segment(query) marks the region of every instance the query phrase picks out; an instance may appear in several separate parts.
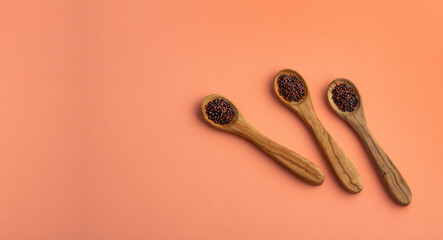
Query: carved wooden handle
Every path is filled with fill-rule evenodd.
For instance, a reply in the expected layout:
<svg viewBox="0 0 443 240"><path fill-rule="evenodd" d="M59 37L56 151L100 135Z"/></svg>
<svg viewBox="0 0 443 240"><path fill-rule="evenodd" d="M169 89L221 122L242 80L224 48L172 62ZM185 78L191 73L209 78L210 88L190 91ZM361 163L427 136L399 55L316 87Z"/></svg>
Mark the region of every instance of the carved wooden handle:
<svg viewBox="0 0 443 240"><path fill-rule="evenodd" d="M324 175L322 171L314 164L310 161L300 155L277 143L268 138L253 128L253 127L239 121L233 127L238 131L233 132L243 137L261 149L281 165L293 174L301 179L306 182L313 185L319 185L323 183L324 179Z"/></svg>
<svg viewBox="0 0 443 240"><path fill-rule="evenodd" d="M325 156L343 187L348 191L352 193L359 193L363 187L363 182L358 172L343 151L333 139L323 126L317 116L314 110L311 99L308 97L300 104L285 103L292 110L308 125L315 136Z"/></svg>
<svg viewBox="0 0 443 240"><path fill-rule="evenodd" d="M343 187L348 191L352 193L359 193L363 187L363 182L358 172L343 151L334 140L320 122L313 109L311 101L305 101L305 104L296 108L290 108L295 111L310 128L317 140L325 156Z"/></svg>
<svg viewBox="0 0 443 240"><path fill-rule="evenodd" d="M363 187L362 180L358 172L354 166L350 161L343 151L334 140L320 122L319 122L311 127L316 138L319 143L322 150L337 176L345 189L352 193L357 193L361 191Z"/></svg>
<svg viewBox="0 0 443 240"><path fill-rule="evenodd" d="M364 144L368 150L377 170L393 200L400 205L405 206L409 205L412 199L412 195L410 189L408 185L396 167L392 162L389 157L380 146L373 137L368 128L365 122L361 122L356 119L348 118L348 121L361 138Z"/></svg>

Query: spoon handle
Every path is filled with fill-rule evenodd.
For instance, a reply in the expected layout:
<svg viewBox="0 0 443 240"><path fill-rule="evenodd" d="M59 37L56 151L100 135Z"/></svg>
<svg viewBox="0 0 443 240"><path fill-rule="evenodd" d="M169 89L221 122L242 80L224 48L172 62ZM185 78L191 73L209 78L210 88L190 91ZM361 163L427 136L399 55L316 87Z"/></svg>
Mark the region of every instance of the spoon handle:
<svg viewBox="0 0 443 240"><path fill-rule="evenodd" d="M303 120L305 121L312 131L318 142L324 154L342 185L346 190L352 193L359 193L363 187L363 183L359 173L340 147L330 135L318 119L315 114L316 113L312 113L308 115L301 115Z"/></svg>
<svg viewBox="0 0 443 240"><path fill-rule="evenodd" d="M321 185L324 180L324 175L320 168L310 161L300 155L277 143L268 138L259 132L247 123L242 121L238 121L233 127L235 129L234 133L246 139L252 143L257 146L290 172L304 181L312 185Z"/></svg>
<svg viewBox="0 0 443 240"><path fill-rule="evenodd" d="M394 201L400 205L405 206L409 205L412 199L412 195L408 185L396 167L385 152L373 137L368 128L365 120L361 116L359 120L359 118L355 115L351 115L345 118L347 121L357 133L370 153L371 157L380 176L383 180L384 184Z"/></svg>
<svg viewBox="0 0 443 240"><path fill-rule="evenodd" d="M325 156L343 187L348 191L352 193L359 193L363 187L363 182L358 172L352 163L348 158L343 151L326 130L318 118L316 114L309 98L302 104L297 107L289 106L310 128L317 140Z"/></svg>

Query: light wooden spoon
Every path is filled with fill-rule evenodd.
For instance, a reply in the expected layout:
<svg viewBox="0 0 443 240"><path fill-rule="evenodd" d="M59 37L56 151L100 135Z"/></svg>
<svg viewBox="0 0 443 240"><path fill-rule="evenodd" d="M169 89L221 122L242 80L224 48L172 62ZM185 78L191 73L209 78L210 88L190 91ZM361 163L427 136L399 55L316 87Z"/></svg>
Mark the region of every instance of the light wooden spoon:
<svg viewBox="0 0 443 240"><path fill-rule="evenodd" d="M403 206L407 206L411 202L412 196L408 185L396 167L392 162L388 156L373 137L368 128L363 109L362 100L357 88L349 79L339 78L330 83L327 93L328 101L333 110L351 126L357 133L363 142L371 156L379 174L383 181L389 193L396 203ZM342 83L346 84L354 89L354 93L358 96L359 102L353 112L344 112L340 110L332 100L332 91L336 85Z"/></svg>
<svg viewBox="0 0 443 240"><path fill-rule="evenodd" d="M201 104L201 112L205 120L212 126L218 129L238 135L246 139L261 149L290 172L304 181L312 185L321 185L324 180L324 174L318 167L307 159L271 140L259 132L249 124L238 110L234 104L225 97L217 94L213 94L206 97ZM205 108L208 102L209 102L215 99L223 99L231 105L235 113L234 119L231 123L224 125L217 124L208 118Z"/></svg>
<svg viewBox="0 0 443 240"><path fill-rule="evenodd" d="M342 185L346 190L352 193L357 193L361 191L363 187L363 184L359 174L353 165L338 145L328 133L319 120L314 110L307 85L303 78L296 71L289 69L283 69L276 74L274 81L274 89L276 94L280 100L300 117L310 128L319 143L322 150ZM305 85L305 97L298 102L295 101L290 102L283 98L279 93L278 80L279 76L285 74L294 75Z"/></svg>

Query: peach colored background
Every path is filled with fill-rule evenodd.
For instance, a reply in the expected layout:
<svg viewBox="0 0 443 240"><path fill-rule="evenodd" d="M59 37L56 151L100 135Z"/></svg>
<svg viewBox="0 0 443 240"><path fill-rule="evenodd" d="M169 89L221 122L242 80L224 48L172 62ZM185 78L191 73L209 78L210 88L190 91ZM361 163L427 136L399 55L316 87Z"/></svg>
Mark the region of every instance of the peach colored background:
<svg viewBox="0 0 443 240"><path fill-rule="evenodd" d="M0 239L333 239L441 239L443 235L442 125L443 59L443 1L166 1L0 1ZM299 71L308 82L318 116L358 169L366 186L360 194L352 195L343 190L333 176L312 136L302 122L278 101L271 91L272 78L278 70L286 66ZM221 93L232 99L249 121L264 134L310 159L325 172L326 178L322 187L312 187L291 176L260 151L244 140L208 127L199 117L198 108L201 100L210 93ZM395 205L385 192L362 145L348 126L330 110L325 98L326 86L336 77L347 77L356 83L362 95L368 122L375 136L396 164L411 187L413 198L411 205L405 208Z"/></svg>

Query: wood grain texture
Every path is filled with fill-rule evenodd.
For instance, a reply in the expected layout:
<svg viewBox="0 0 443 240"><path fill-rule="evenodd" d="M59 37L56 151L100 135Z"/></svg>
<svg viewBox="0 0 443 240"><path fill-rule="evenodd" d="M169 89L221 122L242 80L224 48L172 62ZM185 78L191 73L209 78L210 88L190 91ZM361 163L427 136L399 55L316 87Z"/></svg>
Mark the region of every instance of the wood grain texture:
<svg viewBox="0 0 443 240"><path fill-rule="evenodd" d="M374 138L368 128L363 109L362 100L357 88L352 82L346 79L341 78L335 80L329 85L327 93L329 102L334 111L350 125L355 130L366 147L383 182L387 190L395 202L403 206L409 205L412 199L412 195L408 185L398 170L389 157ZM354 112L342 112L335 104L332 99L332 91L337 84L344 83L354 88L357 95L360 101Z"/></svg>
<svg viewBox="0 0 443 240"><path fill-rule="evenodd" d="M312 185L321 185L324 180L324 175L320 168L310 161L300 155L273 141L262 134L249 124L233 103L225 97L217 94L207 96L202 102L201 107L201 112L204 119L212 126L218 129L235 134L244 138L258 147L262 150L291 173L306 182ZM224 125L217 124L210 120L206 114L205 107L207 103L214 99L223 99L230 103L233 106L236 116L230 124Z"/></svg>
<svg viewBox="0 0 443 240"><path fill-rule="evenodd" d="M276 74L274 81L274 89L276 94L281 101L301 118L311 130L318 142L325 156L343 187L348 191L352 193L357 193L361 191L363 187L363 182L358 172L342 150L326 130L319 120L314 110L307 85L303 78L296 71L289 69L283 69ZM290 102L286 100L279 94L277 81L279 76L283 74L294 75L305 84L306 90L306 94L304 98L298 102Z"/></svg>

